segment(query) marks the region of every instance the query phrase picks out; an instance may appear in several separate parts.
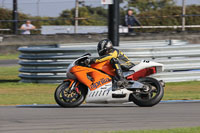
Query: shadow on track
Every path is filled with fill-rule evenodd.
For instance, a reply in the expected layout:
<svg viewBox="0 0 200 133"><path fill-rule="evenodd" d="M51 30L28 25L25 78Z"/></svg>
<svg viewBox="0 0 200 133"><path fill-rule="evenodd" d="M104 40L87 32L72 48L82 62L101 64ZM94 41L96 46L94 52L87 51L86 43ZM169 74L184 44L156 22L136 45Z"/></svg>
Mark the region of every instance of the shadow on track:
<svg viewBox="0 0 200 133"><path fill-rule="evenodd" d="M81 106L75 107L68 107L71 108L124 108L124 107L128 108L139 107L134 104L82 104ZM18 108L64 108L59 106L60 105L19 105L15 107Z"/></svg>

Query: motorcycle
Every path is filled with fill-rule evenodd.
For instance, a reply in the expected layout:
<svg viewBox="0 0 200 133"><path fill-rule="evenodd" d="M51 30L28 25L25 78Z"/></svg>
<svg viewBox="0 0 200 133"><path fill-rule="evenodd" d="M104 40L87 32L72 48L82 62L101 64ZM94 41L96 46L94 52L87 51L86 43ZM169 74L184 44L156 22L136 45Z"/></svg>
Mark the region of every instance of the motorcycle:
<svg viewBox="0 0 200 133"><path fill-rule="evenodd" d="M62 107L76 107L80 105L85 101L87 103L119 103L132 102L141 107L152 107L160 102L164 94L164 82L148 76L156 73L163 72L164 68L163 64L158 63L151 61L143 60L138 64L133 67L128 71L123 72L124 77L128 80L128 84L126 88L121 89L117 89L117 84L115 78L115 71L109 61L105 61L100 63L89 64L90 56L92 55L88 53L80 57L68 66L66 74L67 76L65 80L56 88L54 96L56 102Z"/></svg>

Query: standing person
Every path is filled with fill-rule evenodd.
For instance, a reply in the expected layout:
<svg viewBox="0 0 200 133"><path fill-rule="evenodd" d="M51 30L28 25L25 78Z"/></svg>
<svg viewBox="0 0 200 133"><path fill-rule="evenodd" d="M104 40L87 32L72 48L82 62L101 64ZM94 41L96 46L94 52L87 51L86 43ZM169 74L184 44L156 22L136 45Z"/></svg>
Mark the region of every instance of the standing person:
<svg viewBox="0 0 200 133"><path fill-rule="evenodd" d="M141 23L137 20L133 14L133 10L129 9L128 8L127 15L125 17L125 25L128 26L129 32L130 33L134 31L131 27L133 26L137 26L135 25L140 26L141 26Z"/></svg>
<svg viewBox="0 0 200 133"><path fill-rule="evenodd" d="M22 30L22 34L31 34L30 30L33 30L37 28L33 25L32 25L30 20L27 20L25 24L24 24L19 28Z"/></svg>

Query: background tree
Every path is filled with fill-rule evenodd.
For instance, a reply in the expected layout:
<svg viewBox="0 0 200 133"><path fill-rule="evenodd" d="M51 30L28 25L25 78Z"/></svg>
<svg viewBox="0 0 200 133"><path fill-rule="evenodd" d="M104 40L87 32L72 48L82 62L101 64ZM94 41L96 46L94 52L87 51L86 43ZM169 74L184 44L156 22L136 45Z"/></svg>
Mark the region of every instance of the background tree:
<svg viewBox="0 0 200 133"><path fill-rule="evenodd" d="M1 8L0 9L0 20L12 20L12 11L7 9ZM1 22L0 24L0 28L3 28L1 29L5 28L12 27L12 22ZM18 15L19 20L28 19L28 15L20 13Z"/></svg>
<svg viewBox="0 0 200 133"><path fill-rule="evenodd" d="M180 25L182 24L181 17L182 12L182 8L183 7L174 5L173 0L129 0L129 6L135 9L134 13L135 15L139 20L143 26L165 26ZM32 23L38 28L39 28L43 25L74 25L74 22L75 8L74 8L70 10L63 10L59 17L35 17L25 14L19 12L19 28L27 19L32 20L33 20ZM108 10L105 8L101 7L81 6L79 9L79 16L80 18L84 18L86 19L79 20L79 25L93 25L91 26L100 25L105 25L106 27L108 20ZM189 15L199 15L200 13L200 5L190 5L186 7L186 14ZM0 8L0 20L8 20L12 20L12 11L8 9ZM186 17L186 25L199 25L200 21L200 17L199 16L193 17L195 16L188 16L190 17ZM0 21L0 28L3 29L12 29L12 21L2 22ZM127 13L127 9L121 7L120 10L120 24L123 25L124 23L124 17ZM149 32L164 31L175 30L173 29L147 29L143 30L139 29L135 31L142 32ZM200 29L195 28L193 29L189 28L185 30L200 30ZM182 29L177 29L180 30Z"/></svg>
<svg viewBox="0 0 200 133"><path fill-rule="evenodd" d="M79 21L79 25L106 25L107 23L107 10L102 7L97 7L86 6L82 7L79 7L79 18L83 18L80 20ZM68 19L65 24L70 25L74 25L75 9L74 7L73 9L69 10L65 10L61 13L59 18L63 18Z"/></svg>
<svg viewBox="0 0 200 133"><path fill-rule="evenodd" d="M175 4L173 0L127 0L128 2L128 7L132 7L136 9L136 11L140 12L144 12L148 11L161 9L167 7L174 6Z"/></svg>

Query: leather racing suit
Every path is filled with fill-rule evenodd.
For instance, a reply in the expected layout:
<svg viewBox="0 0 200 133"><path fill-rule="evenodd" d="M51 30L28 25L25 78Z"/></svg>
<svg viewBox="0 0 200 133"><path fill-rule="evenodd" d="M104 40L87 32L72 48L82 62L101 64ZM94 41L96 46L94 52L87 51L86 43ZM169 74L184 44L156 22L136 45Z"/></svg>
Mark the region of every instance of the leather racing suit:
<svg viewBox="0 0 200 133"><path fill-rule="evenodd" d="M92 62L97 63L102 62L108 60L110 60L110 62L115 70L115 72L117 76L117 80L121 80L124 79L123 75L122 70L125 71L127 71L135 65L128 59L128 58L124 53L117 49L113 48L112 48L108 54L101 56L92 60L94 61Z"/></svg>

